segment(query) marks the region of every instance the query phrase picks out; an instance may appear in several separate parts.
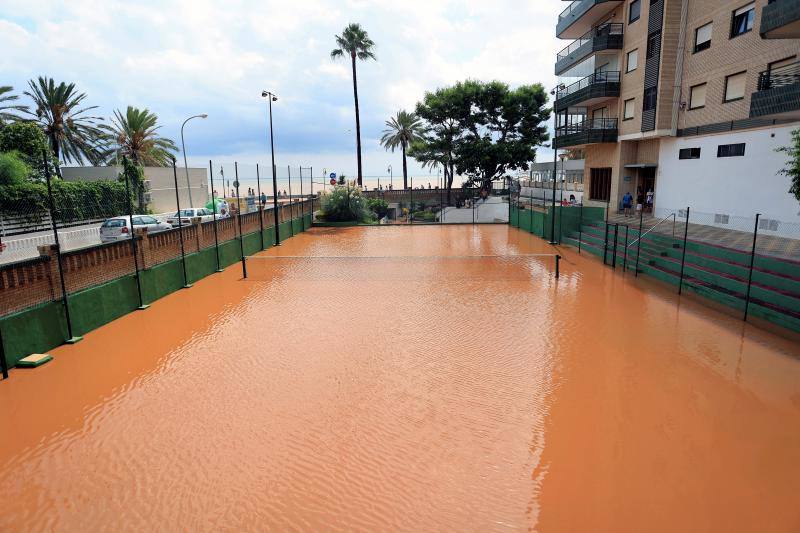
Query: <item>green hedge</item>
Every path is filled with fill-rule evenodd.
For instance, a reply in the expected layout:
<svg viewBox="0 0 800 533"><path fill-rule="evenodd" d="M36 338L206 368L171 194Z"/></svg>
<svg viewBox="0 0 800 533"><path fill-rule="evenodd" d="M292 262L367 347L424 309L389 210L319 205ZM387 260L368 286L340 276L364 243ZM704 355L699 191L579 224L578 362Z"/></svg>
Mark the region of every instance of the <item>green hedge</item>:
<svg viewBox="0 0 800 533"><path fill-rule="evenodd" d="M52 185L57 221L64 223L84 220L105 218L127 214L128 209L126 197L125 183L109 180L67 182L59 179L53 179ZM0 186L0 214L6 217L16 217L21 216L36 222L46 215L48 208L47 186L42 183L26 182L12 185Z"/></svg>

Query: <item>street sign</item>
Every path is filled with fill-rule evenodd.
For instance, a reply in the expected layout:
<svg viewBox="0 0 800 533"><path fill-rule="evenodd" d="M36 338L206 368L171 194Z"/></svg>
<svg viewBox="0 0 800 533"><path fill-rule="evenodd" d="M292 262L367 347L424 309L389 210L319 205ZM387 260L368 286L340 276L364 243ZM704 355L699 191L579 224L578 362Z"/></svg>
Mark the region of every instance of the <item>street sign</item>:
<svg viewBox="0 0 800 533"><path fill-rule="evenodd" d="M336 185L337 184L337 180L335 178L331 178L330 180L330 184L332 185Z"/></svg>
<svg viewBox="0 0 800 533"><path fill-rule="evenodd" d="M335 180L337 176L335 172L331 172L329 176L329 177L331 180Z"/></svg>

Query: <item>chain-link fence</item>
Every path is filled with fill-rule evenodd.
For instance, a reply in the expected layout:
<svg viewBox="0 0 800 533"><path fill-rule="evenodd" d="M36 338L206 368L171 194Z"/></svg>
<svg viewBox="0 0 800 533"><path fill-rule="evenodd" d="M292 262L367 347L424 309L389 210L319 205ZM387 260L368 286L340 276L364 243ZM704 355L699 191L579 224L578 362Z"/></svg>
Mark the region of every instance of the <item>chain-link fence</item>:
<svg viewBox="0 0 800 533"><path fill-rule="evenodd" d="M310 227L314 207L312 169L304 167L276 167L274 175L269 167L233 164L217 165L209 161L207 184L201 187L190 186L190 170L177 167L158 169L166 179L159 183L159 204L152 204L154 193L142 170L127 163L114 171L115 179L92 181L68 181L48 172L42 182L27 182L11 188L0 199L0 317L12 315L51 302L62 302L67 341L92 328L90 320L80 319L78 325L70 313L70 301L72 296L118 280L130 280L120 291L134 288L140 308L163 294L148 285L143 277L154 268L174 262L185 286L206 274L198 261L186 260L202 253L214 253L216 269L232 261L224 259L252 254Z"/></svg>

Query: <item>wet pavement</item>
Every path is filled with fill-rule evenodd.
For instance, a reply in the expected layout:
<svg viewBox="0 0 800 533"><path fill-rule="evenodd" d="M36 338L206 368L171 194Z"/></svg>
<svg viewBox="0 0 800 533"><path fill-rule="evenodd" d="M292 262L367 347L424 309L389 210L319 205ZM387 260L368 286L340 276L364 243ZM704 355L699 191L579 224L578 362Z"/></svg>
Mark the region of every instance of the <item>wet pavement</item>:
<svg viewBox="0 0 800 533"><path fill-rule="evenodd" d="M554 279L552 256L553 248L537 237L500 225L313 229L248 261L248 280L237 265L88 334L81 343L52 350L54 361L34 371L15 370L0 386L0 530L398 530L417 531L534 529L544 531L797 531L800 527L800 345L646 282L616 273L593 258L562 247L561 278Z"/></svg>

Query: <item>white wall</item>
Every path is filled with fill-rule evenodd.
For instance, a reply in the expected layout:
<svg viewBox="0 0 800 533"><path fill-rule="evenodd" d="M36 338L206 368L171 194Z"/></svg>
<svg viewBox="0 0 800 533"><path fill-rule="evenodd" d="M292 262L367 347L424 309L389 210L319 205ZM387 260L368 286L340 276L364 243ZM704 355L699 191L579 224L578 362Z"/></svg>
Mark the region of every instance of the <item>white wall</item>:
<svg viewBox="0 0 800 533"><path fill-rule="evenodd" d="M145 179L150 182L150 188L151 200L149 206L152 211L158 213L175 210L176 202L173 169L169 167L144 167ZM64 179L68 181L93 181L105 179L110 180L116 180L121 172L121 167L108 166L106 167L62 167L61 171ZM207 176L207 168L189 168L189 182L191 187L192 203L194 207L203 207L210 199ZM179 195L182 208L189 207L189 197L185 169L178 167L177 172Z"/></svg>
<svg viewBox="0 0 800 533"><path fill-rule="evenodd" d="M776 148L789 145L791 132L797 125L722 134L679 138L661 138L655 195L656 214L666 213L670 209L684 209L687 205L702 219L714 219L700 214L726 214L731 216L730 224L724 227L746 224L745 220L752 220L758 212L763 217L796 224L792 229L793 236L800 237L800 204L789 192L790 178L777 172L786 166L787 154L775 152ZM744 157L717 158L718 144L746 143ZM679 149L701 147L700 159L679 160ZM787 227L771 233L786 234ZM752 225L736 229L753 231Z"/></svg>

